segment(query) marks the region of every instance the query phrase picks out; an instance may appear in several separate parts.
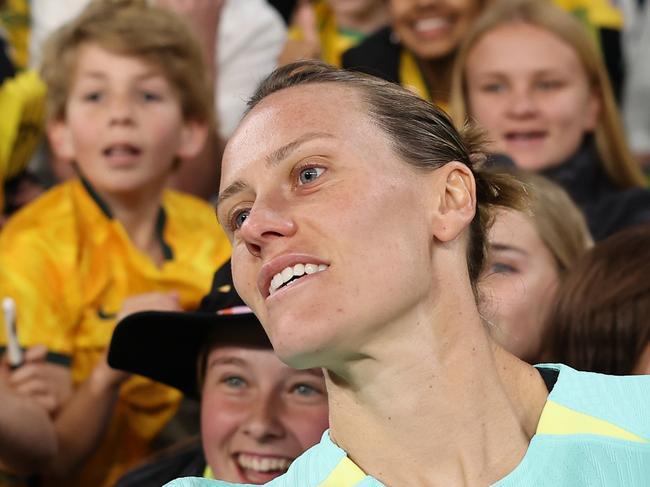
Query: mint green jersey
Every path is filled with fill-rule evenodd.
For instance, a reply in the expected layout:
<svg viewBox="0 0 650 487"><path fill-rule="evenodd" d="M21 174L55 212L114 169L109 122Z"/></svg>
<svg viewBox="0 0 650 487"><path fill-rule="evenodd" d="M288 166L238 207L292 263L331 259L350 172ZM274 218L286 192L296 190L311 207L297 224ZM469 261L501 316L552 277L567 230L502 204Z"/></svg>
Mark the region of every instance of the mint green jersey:
<svg viewBox="0 0 650 487"><path fill-rule="evenodd" d="M558 377L543 409L536 432L522 461L510 474L495 483L493 487L593 487L604 486L650 487L650 376L632 376L618 377L577 371L565 365L545 364L536 367L558 371ZM266 484L273 487L386 487L380 481L365 473L347 457L346 452L333 443L326 431L320 442L296 459L285 474ZM184 478L168 483L167 487L235 487L239 484L196 478Z"/></svg>

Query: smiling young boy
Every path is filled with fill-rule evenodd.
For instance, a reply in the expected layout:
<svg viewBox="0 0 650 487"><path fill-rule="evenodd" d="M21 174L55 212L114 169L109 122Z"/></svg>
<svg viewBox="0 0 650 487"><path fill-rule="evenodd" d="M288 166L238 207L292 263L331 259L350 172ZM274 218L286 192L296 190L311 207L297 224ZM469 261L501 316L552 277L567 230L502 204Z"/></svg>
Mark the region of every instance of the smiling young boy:
<svg viewBox="0 0 650 487"><path fill-rule="evenodd" d="M42 74L48 88L48 129L53 148L60 156L74 161L79 177L57 187L16 215L0 236L0 295L16 299L18 336L22 346L47 345L49 362L33 362L12 373L14 387L42 402L52 398L60 453L44 472L64 480L65 485L110 486L123 471L150 452L150 442L174 413L180 393L142 378L131 378L111 370L103 358L118 316L145 309L181 310L195 308L209 289L213 272L229 257L230 247L215 221L213 209L197 199L164 189L179 160L198 154L212 125L210 87L203 67L201 51L185 24L170 12L147 5L146 1L94 1L77 19L55 34L46 50ZM71 393L65 391L71 377L74 386Z"/></svg>

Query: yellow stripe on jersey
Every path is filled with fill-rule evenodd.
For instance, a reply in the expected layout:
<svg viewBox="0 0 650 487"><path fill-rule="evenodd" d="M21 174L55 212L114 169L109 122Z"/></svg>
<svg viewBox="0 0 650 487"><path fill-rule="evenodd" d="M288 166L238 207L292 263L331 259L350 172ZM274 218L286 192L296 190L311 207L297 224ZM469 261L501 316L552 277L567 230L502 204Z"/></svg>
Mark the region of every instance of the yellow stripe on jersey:
<svg viewBox="0 0 650 487"><path fill-rule="evenodd" d="M352 487L366 477L366 474L351 460L347 457L344 457L323 482L318 485L318 487Z"/></svg>
<svg viewBox="0 0 650 487"><path fill-rule="evenodd" d="M648 443L648 440L604 420L575 411L567 407L549 400L543 409L537 429L536 434L561 435L586 434L590 434L640 443Z"/></svg>

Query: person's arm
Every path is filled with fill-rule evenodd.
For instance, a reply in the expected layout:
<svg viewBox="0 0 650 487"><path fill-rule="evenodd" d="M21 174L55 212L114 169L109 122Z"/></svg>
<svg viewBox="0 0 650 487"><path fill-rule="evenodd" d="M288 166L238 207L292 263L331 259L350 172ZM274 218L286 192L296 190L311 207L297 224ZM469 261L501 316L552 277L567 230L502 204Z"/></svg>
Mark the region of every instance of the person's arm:
<svg viewBox="0 0 650 487"><path fill-rule="evenodd" d="M23 475L38 472L47 461L55 455L57 447L56 438L53 424L49 418L47 412L32 400L13 391L2 381L0 383L0 467L13 473Z"/></svg>
<svg viewBox="0 0 650 487"><path fill-rule="evenodd" d="M119 396L120 386L129 378L129 374L111 368L104 357L94 368L89 378L75 390L71 398L63 407L56 419L55 426L60 451L49 464L44 473L53 477L62 478L72 474L94 452L102 440L112 417L115 405ZM181 310L177 293L163 293L153 292L130 297L126 299L117 318L117 321L134 312L148 310L177 311Z"/></svg>
<svg viewBox="0 0 650 487"><path fill-rule="evenodd" d="M201 46L210 86L215 89L218 73L216 59L218 48L218 31L224 0L157 0L158 5L173 11L186 20L195 34ZM222 156L225 144L218 131L218 119L214 127L209 132L203 149L197 157L183 160L173 175L172 180L172 186L176 189L193 194L207 200L218 191L220 160Z"/></svg>

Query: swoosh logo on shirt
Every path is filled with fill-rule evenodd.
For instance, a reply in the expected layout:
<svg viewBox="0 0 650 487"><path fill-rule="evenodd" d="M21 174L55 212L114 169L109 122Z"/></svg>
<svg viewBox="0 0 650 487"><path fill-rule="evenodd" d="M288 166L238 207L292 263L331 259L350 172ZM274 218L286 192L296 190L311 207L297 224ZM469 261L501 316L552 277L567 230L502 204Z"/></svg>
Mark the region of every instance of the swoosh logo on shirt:
<svg viewBox="0 0 650 487"><path fill-rule="evenodd" d="M116 312L110 313L105 311L101 308L99 308L97 312L97 315L100 319L105 320L112 320L118 317Z"/></svg>

